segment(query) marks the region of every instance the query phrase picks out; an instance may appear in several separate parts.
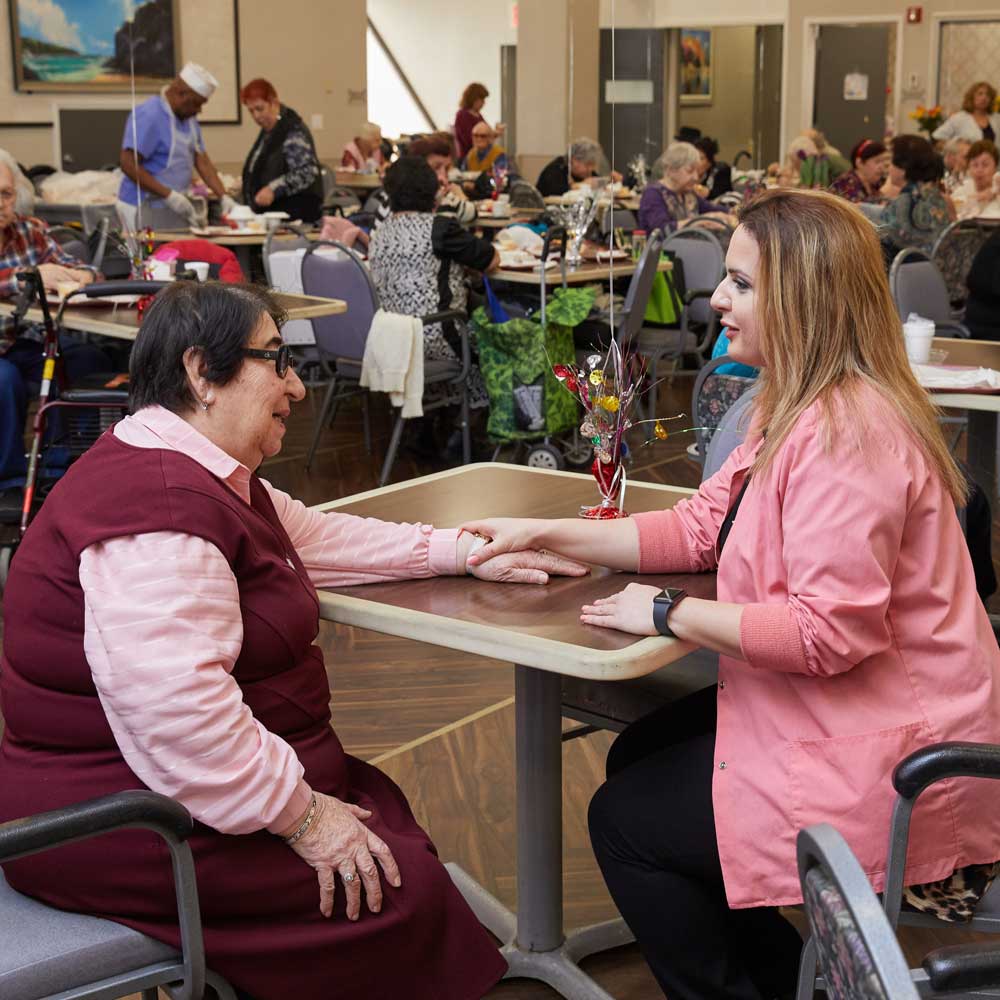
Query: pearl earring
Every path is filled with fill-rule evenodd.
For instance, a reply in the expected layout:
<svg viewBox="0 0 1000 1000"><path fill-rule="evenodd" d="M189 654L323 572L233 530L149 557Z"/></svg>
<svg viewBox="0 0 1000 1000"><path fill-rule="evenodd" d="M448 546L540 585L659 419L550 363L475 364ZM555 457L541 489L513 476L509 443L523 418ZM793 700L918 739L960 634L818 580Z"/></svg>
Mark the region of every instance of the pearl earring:
<svg viewBox="0 0 1000 1000"><path fill-rule="evenodd" d="M202 401L201 405L202 405L203 410L206 411L209 409L209 402L205 401Z"/></svg>

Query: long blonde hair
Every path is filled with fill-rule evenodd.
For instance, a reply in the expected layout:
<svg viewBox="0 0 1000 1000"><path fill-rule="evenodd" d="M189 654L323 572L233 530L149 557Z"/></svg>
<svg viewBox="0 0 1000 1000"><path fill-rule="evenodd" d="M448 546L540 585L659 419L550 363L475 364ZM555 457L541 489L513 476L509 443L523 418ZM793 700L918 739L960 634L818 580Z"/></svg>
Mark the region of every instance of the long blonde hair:
<svg viewBox="0 0 1000 1000"><path fill-rule="evenodd" d="M820 404L826 447L846 438L862 451L868 438L854 397L865 386L872 387L909 430L956 503L964 503L967 491L965 480L948 451L927 392L917 383L906 356L900 321L888 287L882 253L873 225L851 204L823 191L776 189L762 194L740 212L740 223L756 241L760 254L756 288L757 314L761 351L767 362L755 406L754 427L768 429L752 473L766 470L803 412L814 403Z"/></svg>

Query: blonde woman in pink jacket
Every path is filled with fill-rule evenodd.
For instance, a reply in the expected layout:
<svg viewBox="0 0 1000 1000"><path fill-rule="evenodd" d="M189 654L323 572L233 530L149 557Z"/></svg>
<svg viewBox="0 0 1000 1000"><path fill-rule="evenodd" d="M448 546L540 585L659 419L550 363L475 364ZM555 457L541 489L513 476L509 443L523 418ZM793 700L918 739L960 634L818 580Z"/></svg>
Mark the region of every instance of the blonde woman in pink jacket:
<svg viewBox="0 0 1000 1000"><path fill-rule="evenodd" d="M712 300L732 338L730 355L764 371L747 439L698 493L671 510L615 521L489 519L465 526L493 538L471 558L535 547L633 572L718 571L718 600L703 600L638 584L582 608L582 625L672 636L720 652L719 684L640 720L618 737L608 757L608 778L590 803L591 838L606 882L670 1000L711 997L756 1000L793 994L800 941L776 907L801 902L795 862L796 831L825 820L843 832L878 891L883 884L894 765L920 746L948 739L1000 743L1000 652L975 588L973 569L955 510L964 502L965 484L941 437L933 406L910 372L874 229L851 205L824 192L774 190L745 207L727 255L727 273ZM1000 818L989 783L958 779L942 782L916 809L908 858L907 887L936 883L950 902L963 891L972 907L996 875L1000 852Z"/></svg>

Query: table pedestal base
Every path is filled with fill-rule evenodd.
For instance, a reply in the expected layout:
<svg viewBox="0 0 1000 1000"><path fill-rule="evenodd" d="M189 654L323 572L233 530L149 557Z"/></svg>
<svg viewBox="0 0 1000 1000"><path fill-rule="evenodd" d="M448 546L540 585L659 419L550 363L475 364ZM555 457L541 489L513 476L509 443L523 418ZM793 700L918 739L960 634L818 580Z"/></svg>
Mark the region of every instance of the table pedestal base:
<svg viewBox="0 0 1000 1000"><path fill-rule="evenodd" d="M622 919L615 919L572 931L559 947L548 951L532 951L517 942L515 915L459 866L449 862L446 867L453 881L481 923L502 942L501 952L510 967L504 978L527 978L543 982L563 996L572 1000L614 1000L611 996L580 968L578 963L589 955L631 943L636 939Z"/></svg>

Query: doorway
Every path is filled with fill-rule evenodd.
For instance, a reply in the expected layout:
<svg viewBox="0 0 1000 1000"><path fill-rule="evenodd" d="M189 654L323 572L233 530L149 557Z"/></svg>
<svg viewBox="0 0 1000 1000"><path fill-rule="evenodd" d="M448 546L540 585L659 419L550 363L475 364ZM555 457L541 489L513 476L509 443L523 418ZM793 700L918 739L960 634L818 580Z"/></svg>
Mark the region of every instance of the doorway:
<svg viewBox="0 0 1000 1000"><path fill-rule="evenodd" d="M896 33L896 24L890 23L819 24L815 36L815 76L812 121L826 136L829 143L846 154L862 138L881 140L886 135L890 95L894 90Z"/></svg>

